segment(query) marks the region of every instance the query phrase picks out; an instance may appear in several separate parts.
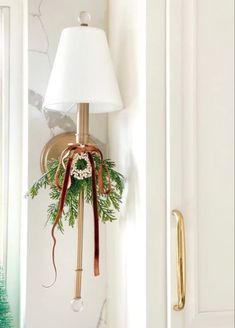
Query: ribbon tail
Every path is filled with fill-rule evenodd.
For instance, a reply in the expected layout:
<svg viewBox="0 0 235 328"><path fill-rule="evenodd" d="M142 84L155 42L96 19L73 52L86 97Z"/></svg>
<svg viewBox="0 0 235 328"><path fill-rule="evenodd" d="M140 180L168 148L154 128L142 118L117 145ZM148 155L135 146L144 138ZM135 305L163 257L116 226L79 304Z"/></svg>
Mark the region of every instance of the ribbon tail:
<svg viewBox="0 0 235 328"><path fill-rule="evenodd" d="M60 196L59 205L59 209L54 223L51 231L51 235L53 240L52 255L52 261L55 275L54 279L52 283L48 285L43 285L43 287L48 288L52 287L55 283L57 279L57 268L55 260L55 252L57 240L56 241L55 232L56 226L57 226L62 215L65 201L67 190L70 179L70 173L73 157L74 156L71 156L68 161L67 164L64 179L62 188Z"/></svg>
<svg viewBox="0 0 235 328"><path fill-rule="evenodd" d="M106 166L102 163L101 163L98 173L98 181L99 189L102 194L106 195L110 193L112 188L111 183L110 173ZM103 174L103 169L104 167L107 173L108 186L106 190L104 187Z"/></svg>
<svg viewBox="0 0 235 328"><path fill-rule="evenodd" d="M96 183L96 176L94 160L92 155L89 151L88 154L89 159L92 169L92 190L93 204L94 224L94 275L97 276L100 274L99 267L99 226L98 207Z"/></svg>

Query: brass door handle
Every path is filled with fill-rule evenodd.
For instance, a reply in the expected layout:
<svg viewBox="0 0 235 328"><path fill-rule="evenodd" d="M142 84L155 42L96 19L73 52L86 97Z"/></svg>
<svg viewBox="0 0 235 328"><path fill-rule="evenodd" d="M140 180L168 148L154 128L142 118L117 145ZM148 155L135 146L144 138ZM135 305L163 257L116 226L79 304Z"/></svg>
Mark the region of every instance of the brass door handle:
<svg viewBox="0 0 235 328"><path fill-rule="evenodd" d="M185 305L186 289L186 265L185 238L185 234L184 219L182 214L179 210L175 209L172 212L172 214L175 218L177 222L177 281L178 299L178 303L172 308L176 311L182 311Z"/></svg>

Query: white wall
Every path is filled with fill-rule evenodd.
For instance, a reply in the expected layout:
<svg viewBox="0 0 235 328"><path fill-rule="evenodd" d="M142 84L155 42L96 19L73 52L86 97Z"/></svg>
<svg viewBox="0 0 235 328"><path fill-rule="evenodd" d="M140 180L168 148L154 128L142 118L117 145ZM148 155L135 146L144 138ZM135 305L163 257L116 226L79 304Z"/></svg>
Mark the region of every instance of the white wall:
<svg viewBox="0 0 235 328"><path fill-rule="evenodd" d="M90 209L86 209L84 245L84 267L83 296L85 304L84 310L81 314L73 313L70 308L70 301L73 297L74 291L74 274L76 254L76 229L66 228L63 236L58 234L57 260L58 268L58 279L55 287L46 290L40 285L50 282L53 277L53 272L51 260L51 247L50 226L44 228L47 206L49 201L47 192L43 192L37 199L29 201L28 229L27 289L26 322L26 328L56 327L61 328L67 326L71 328L79 327L86 328L103 327L102 322L98 323L100 314L106 297L105 232L105 227L101 225L101 275L98 279L93 277L93 246L92 223L92 213ZM82 9L90 12L92 16L92 24L105 29L107 18L107 0L100 0L95 2L91 0L68 0L64 1L48 0L29 0L29 185L40 176L40 153L45 143L55 134L75 129L75 125L71 118L55 114L44 115L41 110L42 103L60 34L63 28L70 25L77 25L77 16ZM104 144L106 143L106 115L91 115L91 134Z"/></svg>
<svg viewBox="0 0 235 328"><path fill-rule="evenodd" d="M165 140L165 105L165 60L166 38L165 34L166 26L166 15L165 0L147 0L147 54L146 58L147 62L147 83L147 129L146 133L147 137L147 193L147 241L146 245L147 257L147 328L166 328L166 225L166 189L165 185L166 167Z"/></svg>
<svg viewBox="0 0 235 328"><path fill-rule="evenodd" d="M109 0L109 40L122 95L125 106L123 111L109 115L108 122L109 150L109 156L117 162L118 168L127 178L125 205L118 221L107 226L107 249L108 271L108 327L113 328L146 328L145 318L146 310L145 283L145 275L146 265L145 261L146 241L145 235L146 223L146 194L145 190L146 178L146 105L145 93L146 89L145 78L145 53L146 49L145 0Z"/></svg>

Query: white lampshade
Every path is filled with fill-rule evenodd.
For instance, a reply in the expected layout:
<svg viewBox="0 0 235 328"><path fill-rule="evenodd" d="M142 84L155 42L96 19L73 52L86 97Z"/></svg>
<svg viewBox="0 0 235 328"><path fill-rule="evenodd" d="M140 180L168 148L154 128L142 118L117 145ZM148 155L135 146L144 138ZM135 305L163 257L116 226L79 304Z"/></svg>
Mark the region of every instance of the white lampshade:
<svg viewBox="0 0 235 328"><path fill-rule="evenodd" d="M118 85L115 74L106 37L103 30L96 28L84 26L73 27L65 28L62 32L58 48L46 93L43 107L47 109L65 112L69 112L74 111L77 103L90 103L90 112L96 113L109 112L119 110L123 107Z"/></svg>

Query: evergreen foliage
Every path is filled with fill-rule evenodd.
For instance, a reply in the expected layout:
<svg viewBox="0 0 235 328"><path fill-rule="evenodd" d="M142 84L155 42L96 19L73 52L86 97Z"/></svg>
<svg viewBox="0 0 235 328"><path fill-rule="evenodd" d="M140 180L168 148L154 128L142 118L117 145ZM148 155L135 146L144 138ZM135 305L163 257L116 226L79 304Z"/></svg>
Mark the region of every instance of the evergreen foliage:
<svg viewBox="0 0 235 328"><path fill-rule="evenodd" d="M13 328L13 323L12 316L10 312L10 307L7 299L7 295L5 279L4 275L3 268L0 268L0 327L3 328Z"/></svg>
<svg viewBox="0 0 235 328"><path fill-rule="evenodd" d="M103 162L110 174L111 185L112 187L110 194L105 195L100 192L97 186L98 210L99 218L104 222L110 221L111 222L116 219L116 211L120 211L120 206L122 202L122 196L124 188L124 178L120 173L115 170L115 163L109 159L105 159ZM63 214L58 225L59 230L63 233L63 219L68 222L69 226L73 227L76 221L78 213L78 200L80 192L83 190L85 195L85 199L88 204L92 204L92 181L91 177L79 180L72 176L71 185L67 192ZM55 186L54 181L55 175L59 162L58 160L53 159L48 164L48 171L43 175L33 184L28 193L31 198L35 198L43 187L44 189L49 188L49 195L52 202L48 207L47 214L47 223L54 223L58 212L58 207L60 194L60 190ZM97 155L93 155L94 157L97 173L101 164L101 160ZM103 170L104 187L108 187L108 181L107 170ZM63 183L64 174L65 170L61 167L59 178L60 182ZM83 165L83 163L78 163L80 170Z"/></svg>

